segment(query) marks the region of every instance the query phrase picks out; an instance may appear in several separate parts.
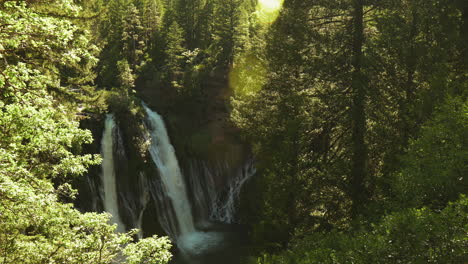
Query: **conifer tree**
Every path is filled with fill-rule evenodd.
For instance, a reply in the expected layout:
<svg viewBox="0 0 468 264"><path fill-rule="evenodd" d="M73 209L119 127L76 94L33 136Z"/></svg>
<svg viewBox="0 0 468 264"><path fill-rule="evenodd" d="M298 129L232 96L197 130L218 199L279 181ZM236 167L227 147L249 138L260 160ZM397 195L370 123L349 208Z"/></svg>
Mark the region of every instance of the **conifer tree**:
<svg viewBox="0 0 468 264"><path fill-rule="evenodd" d="M216 60L216 65L222 67L227 67L231 66L233 62L235 49L238 44L239 31L241 11L240 8L242 1L240 0L229 0L225 1L217 0L214 5L214 17L215 19L213 23L213 42L210 48Z"/></svg>
<svg viewBox="0 0 468 264"><path fill-rule="evenodd" d="M159 0L147 0L143 2L142 12L142 23L144 34L144 38L145 44L148 50L148 51L152 51L155 47L156 43L156 33L160 30L162 21L162 17L164 9L162 2Z"/></svg>
<svg viewBox="0 0 468 264"><path fill-rule="evenodd" d="M184 47L184 34L183 30L175 20L169 28L166 37L166 51L165 49L166 57L166 63L168 71L168 75L169 81L173 87L180 88L182 84L181 81L183 78L183 70L184 64L183 57L182 53L186 50Z"/></svg>
<svg viewBox="0 0 468 264"><path fill-rule="evenodd" d="M73 199L77 192L69 185L70 177L81 177L90 165L99 165L100 156L83 153L82 145L92 143L92 133L79 127L81 108L76 105L81 102L74 97L63 97L63 92L80 93L83 86L88 86L87 79L80 74L86 74L95 61L95 48L86 36L87 28L74 23L74 19L81 19L80 8L70 0L54 0L45 2L15 1L0 1L0 193L0 257L3 263L36 263L103 264L114 263L118 256L128 255L131 263L154 262L167 263L170 259L170 244L167 238L147 238L139 241L138 246L129 246L136 231L121 234L115 233L115 226L109 224L110 214L83 213L74 208L72 204L63 204L63 199Z"/></svg>
<svg viewBox="0 0 468 264"><path fill-rule="evenodd" d="M141 20L138 9L133 4L129 4L126 9L128 10L123 18L122 27L123 56L127 59L130 66L133 71L138 71L144 60L146 49L146 45L144 39L144 28L141 23Z"/></svg>

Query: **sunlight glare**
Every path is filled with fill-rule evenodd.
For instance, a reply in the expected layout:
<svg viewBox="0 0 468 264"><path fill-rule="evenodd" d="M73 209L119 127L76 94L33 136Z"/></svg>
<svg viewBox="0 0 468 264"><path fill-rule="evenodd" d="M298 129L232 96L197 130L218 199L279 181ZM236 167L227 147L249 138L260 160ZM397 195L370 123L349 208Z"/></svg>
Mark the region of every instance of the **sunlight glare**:
<svg viewBox="0 0 468 264"><path fill-rule="evenodd" d="M258 0L257 11L257 13L261 22L269 24L275 21L278 16L284 0Z"/></svg>
<svg viewBox="0 0 468 264"><path fill-rule="evenodd" d="M280 9L282 2L281 0L259 0L259 4L263 7L262 8L266 9L270 12L272 11L276 11L279 9Z"/></svg>

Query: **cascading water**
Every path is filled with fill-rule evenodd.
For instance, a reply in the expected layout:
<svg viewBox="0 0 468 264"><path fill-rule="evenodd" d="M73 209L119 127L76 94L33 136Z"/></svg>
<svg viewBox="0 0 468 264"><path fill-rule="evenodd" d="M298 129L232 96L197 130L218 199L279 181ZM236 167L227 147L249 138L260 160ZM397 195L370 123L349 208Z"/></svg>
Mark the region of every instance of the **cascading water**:
<svg viewBox="0 0 468 264"><path fill-rule="evenodd" d="M229 224L234 223L235 221L236 202L238 201L243 186L256 172L254 165L253 160L250 160L238 171L236 177L232 178L229 183L227 193L224 199L218 196L212 200L212 206L210 216L212 220L218 221Z"/></svg>
<svg viewBox="0 0 468 264"><path fill-rule="evenodd" d="M103 159L102 164L102 172L101 176L103 188L103 200L104 210L112 215L111 222L118 225L117 226L116 232L125 232L125 227L120 218L119 212L118 199L115 170L114 163L114 149L113 145L114 136L113 138L115 127L116 127L113 115L109 113L106 117L104 130L102 139L101 144L101 154Z"/></svg>
<svg viewBox="0 0 468 264"><path fill-rule="evenodd" d="M158 201L165 201L165 195L169 198L171 204L164 203L160 207L163 221L162 225L167 229L166 231L177 244L183 253L193 255L201 254L218 246L223 238L223 233L197 231L195 227L194 219L188 197L185 183L175 153L174 149L170 142L163 120L158 114L150 109L145 105L143 105L148 117L149 128L151 144L149 150L151 157L159 172L161 180L161 186L153 185L153 196L156 196ZM174 230L174 223L177 223L177 230Z"/></svg>
<svg viewBox="0 0 468 264"><path fill-rule="evenodd" d="M95 190L97 189L94 182L93 181L88 175L86 178L87 182L87 186L91 195L91 202L90 207L91 211L95 212L98 211L98 206L97 202L99 195L97 191Z"/></svg>
<svg viewBox="0 0 468 264"><path fill-rule="evenodd" d="M239 198L243 186L256 172L254 165L253 159L248 159L243 166L237 169L230 167L227 161L216 165L208 166L202 162L192 162L190 165L190 183L193 193L194 202L197 209L203 216L202 221L213 221L228 224L232 224L236 222L235 216L236 210L236 204ZM218 179L224 179L225 182L220 183Z"/></svg>
<svg viewBox="0 0 468 264"><path fill-rule="evenodd" d="M143 215L149 201L149 193L146 188L147 188L148 184L146 180L146 176L141 172L139 175L140 182L139 180L140 186L139 185L140 194L139 201L142 206L141 210L139 212L135 213L134 214L134 221L136 224L136 228L137 228L142 231L140 232L139 232L138 236L140 239L143 238L143 232L142 227L143 219Z"/></svg>
<svg viewBox="0 0 468 264"><path fill-rule="evenodd" d="M175 214L175 219L174 219L178 226L178 234L182 235L195 231L195 227L190 205L187 194L186 188L175 153L173 146L170 143L166 128L162 119L157 113L144 106L151 126L151 145L149 151L153 161L157 167L159 171L163 185L164 190L171 200ZM173 231L170 233L177 233Z"/></svg>
<svg viewBox="0 0 468 264"><path fill-rule="evenodd" d="M244 239L245 230L240 225L236 225L235 213L241 188L255 173L252 158L242 164L235 152L224 153L222 157L210 164L203 160L188 159L189 163L184 165L184 172L180 167L173 147L171 143L162 117L143 104L146 114L144 125L146 129L141 136L145 138L149 146L149 156L153 162L147 163L146 156L136 156L130 144L134 142L127 139L126 130L119 130L112 113L106 116L101 145L101 152L103 159L101 166L101 173L97 172L88 177L88 192L94 196L91 201L86 197L90 209L97 211L102 209L112 214L111 223L117 224L117 232L125 232L126 228L145 228L146 233L140 232L138 238L161 232L161 227L177 246L179 250L172 264L211 264L215 263L238 264L237 256L240 256ZM154 224L155 216L160 224ZM136 161L137 165L127 161ZM187 173L185 178L183 172Z"/></svg>

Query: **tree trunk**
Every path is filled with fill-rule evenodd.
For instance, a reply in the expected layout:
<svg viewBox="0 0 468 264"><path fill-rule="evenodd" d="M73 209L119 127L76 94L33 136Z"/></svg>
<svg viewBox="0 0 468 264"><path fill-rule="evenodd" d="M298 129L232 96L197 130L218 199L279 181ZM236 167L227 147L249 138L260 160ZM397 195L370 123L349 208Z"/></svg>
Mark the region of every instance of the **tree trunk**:
<svg viewBox="0 0 468 264"><path fill-rule="evenodd" d="M352 67L353 65L352 80L352 89L353 93L352 100L352 155L351 160L352 164L350 182L350 191L352 202L351 215L354 219L362 213L367 199L365 184L366 173L367 147L365 142L366 122L365 110L366 92L366 83L364 74L362 73L363 55L362 47L364 42L363 23L363 0L353 0L353 48L352 52L353 56Z"/></svg>
<svg viewBox="0 0 468 264"><path fill-rule="evenodd" d="M411 25L409 35L409 51L406 63L406 70L407 76L405 88L405 98L402 100L400 112L401 111L402 130L401 134L402 136L402 140L401 144L403 149L407 146L410 136L413 134L414 126L414 114L412 110L411 104L415 102L415 91L414 75L416 71L417 59L415 48L415 44L418 28L417 29L418 20L416 11L414 6L413 9L412 14Z"/></svg>
<svg viewBox="0 0 468 264"><path fill-rule="evenodd" d="M462 13L462 24L460 28L461 44L460 42L461 56L461 60L462 60L461 64L462 70L465 74L468 70L468 17L468 3L462 1L461 5L462 5L461 11Z"/></svg>

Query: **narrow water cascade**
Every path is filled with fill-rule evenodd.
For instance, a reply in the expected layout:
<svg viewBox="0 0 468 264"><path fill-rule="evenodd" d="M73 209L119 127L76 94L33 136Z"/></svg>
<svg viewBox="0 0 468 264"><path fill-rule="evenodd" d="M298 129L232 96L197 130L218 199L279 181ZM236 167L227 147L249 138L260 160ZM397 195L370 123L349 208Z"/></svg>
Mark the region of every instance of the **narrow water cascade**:
<svg viewBox="0 0 468 264"><path fill-rule="evenodd" d="M168 233L177 245L181 252L187 255L199 255L214 249L222 243L224 234L219 232L210 232L200 231L196 229L186 185L173 147L170 142L164 122L160 115L143 105L148 117L149 128L151 143L149 150L152 159L159 172L161 180L161 184L153 183L153 194L160 203L161 214L160 219L164 219L162 225L166 227ZM170 202L167 202L166 196L169 198ZM177 227L173 224L176 223Z"/></svg>
<svg viewBox="0 0 468 264"><path fill-rule="evenodd" d="M139 229L140 231L137 235L139 239L142 239L144 234L143 233L143 216L150 199L150 194L148 190L148 184L149 184L145 175L143 172L140 172L138 176L139 176L139 182L138 180L139 186L139 194L138 201L140 205L140 210L136 210L136 206L134 211L132 211L133 215L133 223L135 224L135 228Z"/></svg>
<svg viewBox="0 0 468 264"><path fill-rule="evenodd" d="M235 217L236 207L236 203L239 199L242 188L247 181L255 175L256 171L253 160L249 160L244 166L239 169L237 173L236 177L230 179L230 181L228 184L228 189L226 195L223 197L218 194L215 200L212 201L212 207L210 215L210 219L213 220L229 224L235 223L236 221Z"/></svg>
<svg viewBox="0 0 468 264"><path fill-rule="evenodd" d="M212 212L213 205L216 201L218 196L218 192L216 187L220 184L215 180L220 178L218 174L225 172L225 168L227 168L227 164L221 163L217 164L216 168L210 168L206 163L199 161L191 161L189 167L190 174L189 181L191 188L193 191L193 199L197 214L198 218L198 222L203 226L209 225L211 210Z"/></svg>
<svg viewBox="0 0 468 264"><path fill-rule="evenodd" d="M228 161L221 162L215 165L209 166L203 162L191 162L190 167L190 185L193 192L194 203L200 215L205 216L200 220L204 222L211 221L227 224L231 224L236 223L236 210L242 188L248 180L255 175L256 171L253 159L248 159L240 168L231 168ZM219 179L223 179L222 183Z"/></svg>
<svg viewBox="0 0 468 264"><path fill-rule="evenodd" d="M88 176L86 176L87 187L89 188L89 191L91 195L90 198L90 207L91 211L96 212L98 211L98 202L97 202L100 197L99 198L100 194L97 191L97 189L93 180Z"/></svg>
<svg viewBox="0 0 468 264"><path fill-rule="evenodd" d="M125 232L125 227L123 223L120 218L119 210L118 199L114 161L114 131L116 126L113 114L107 114L105 121L105 125L102 139L101 144L101 154L103 159L102 164L102 171L101 175L102 185L102 193L104 210L112 215L111 222L118 225L117 226L116 232Z"/></svg>
<svg viewBox="0 0 468 264"><path fill-rule="evenodd" d="M194 219L192 214L185 184L175 153L174 149L170 142L165 125L160 115L150 109L145 104L144 107L148 116L148 121L150 126L151 144L149 151L152 159L159 171L162 183L162 187L165 194L170 198L175 215L172 217L172 212L166 212L169 217L171 222L177 223L177 232L170 230L169 232L173 234L177 234L178 237L195 231Z"/></svg>

